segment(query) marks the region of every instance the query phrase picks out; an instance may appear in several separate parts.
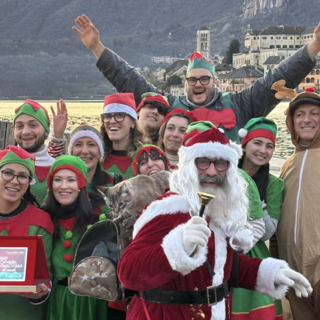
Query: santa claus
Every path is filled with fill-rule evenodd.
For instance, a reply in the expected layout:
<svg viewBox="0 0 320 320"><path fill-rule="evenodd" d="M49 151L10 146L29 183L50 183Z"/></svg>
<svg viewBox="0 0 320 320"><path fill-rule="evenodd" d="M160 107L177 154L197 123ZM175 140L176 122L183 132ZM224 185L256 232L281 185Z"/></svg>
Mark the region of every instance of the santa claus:
<svg viewBox="0 0 320 320"><path fill-rule="evenodd" d="M308 296L312 290L308 281L300 274L290 269L285 261L270 258L263 260L233 253L237 250L246 246L251 233L247 220L247 215L249 202L246 193L247 184L237 169L238 160L241 155L241 149L236 145L229 142L225 135L215 128L211 129L193 136L179 151L179 169L174 171L170 179L170 192L152 203L140 214L134 226L133 241L125 251L119 263L118 272L120 280L125 287L140 292L132 300L128 308L127 319L150 319L154 320L173 319L229 319L230 302L227 298L231 286L238 285L243 288L255 290L279 299L286 293L288 286L292 286L298 296ZM206 206L204 218L199 216L200 203L197 193L200 191L215 195L214 199Z"/></svg>

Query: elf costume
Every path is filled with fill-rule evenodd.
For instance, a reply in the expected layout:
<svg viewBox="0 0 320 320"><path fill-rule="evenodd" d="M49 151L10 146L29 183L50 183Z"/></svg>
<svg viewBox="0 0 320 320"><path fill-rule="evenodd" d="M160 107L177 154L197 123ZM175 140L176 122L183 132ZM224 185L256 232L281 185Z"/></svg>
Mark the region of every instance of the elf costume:
<svg viewBox="0 0 320 320"><path fill-rule="evenodd" d="M51 264L52 236L53 232L53 225L49 215L45 212L36 207L22 198L20 204L16 209L9 213L0 213L0 235L3 236L7 235L14 236L39 235L42 237L49 270L50 272ZM26 319L27 320L45 320L47 311L46 296L38 300L32 300L13 294L0 294L0 318L8 320ZM34 175L34 164L35 158L24 150L18 147L13 146L9 146L5 149L0 151L0 168L7 164L14 163L20 164L24 166L29 170L32 179ZM49 283L48 288L52 287Z"/></svg>
<svg viewBox="0 0 320 320"><path fill-rule="evenodd" d="M137 122L137 116L135 103L134 98L132 93L117 93L105 97L104 106L102 115L110 113L124 113L132 118ZM131 165L132 161L131 157L128 156L126 150L112 150L112 153L105 159L104 164L104 169L110 172L114 172L118 173L122 175L124 179L128 179L134 176L134 173ZM131 139L131 128L129 134L130 135L129 139Z"/></svg>
<svg viewBox="0 0 320 320"><path fill-rule="evenodd" d="M232 290L232 319L246 320L255 319L283 319L282 305L280 300L275 300L271 297L252 291L239 288ZM257 173L252 177L258 188L264 211L264 220L269 219L268 216L277 220L280 220L283 190L284 190L284 181L269 173L269 163L260 167ZM239 136L243 138L242 143L243 148L247 142L255 138L262 137L270 139L275 146L277 130L276 124L271 120L262 117L251 119L239 132ZM250 257L256 257L262 259L272 257L265 243L267 239L263 238L263 240L259 240L251 250L246 254ZM243 157L239 162L239 167L242 168L245 155L245 152ZM267 230L268 224L266 220L265 225ZM257 219L250 214L250 218Z"/></svg>
<svg viewBox="0 0 320 320"><path fill-rule="evenodd" d="M68 278L73 268L73 264L74 256L77 244L82 234L74 225L77 212L78 201L60 208L54 213L58 228L58 237L54 244L52 256L52 260L55 280L53 286L49 304L49 319L55 320L64 319L76 320L99 319L107 319L107 302L89 297L77 296L71 293L68 288ZM75 172L77 176L78 186L79 190L83 189L87 192L87 164L78 157L68 155L64 155L57 158L51 168L49 174L47 184L50 189L51 181L56 173L60 170L67 169Z"/></svg>
<svg viewBox="0 0 320 320"><path fill-rule="evenodd" d="M137 105L140 103L142 94L146 92L155 92L167 96L171 107L178 107L196 111L199 120L209 120L218 127L223 128L228 138L234 141L240 142L238 135L238 129L243 127L251 118L265 116L273 110L280 101L274 96L274 92L271 88L272 84L280 79L284 79L291 89L295 88L309 73L314 68L316 61L310 59L306 46L305 46L283 61L275 68L269 71L267 75L255 82L251 87L240 92L229 92L223 93L216 87L213 99L208 105L202 106L198 106L194 104L185 96L176 96L159 89L148 83L144 77L113 51L107 48L103 52L99 58L96 65L103 74L116 89L119 92L133 92ZM203 59L199 53L194 53L190 58L190 65L194 59L199 61ZM210 61L205 60L209 68L213 69ZM192 66L196 67L195 62Z"/></svg>
<svg viewBox="0 0 320 320"><path fill-rule="evenodd" d="M31 186L31 190L36 197L39 204L43 202L44 197L46 196L46 181L49 170L51 166L55 159L49 155L48 151L48 147L49 146L45 145L44 149L35 152L32 154L36 157L35 166L35 184ZM13 118L14 125L16 121L20 115L25 114L30 116L38 120L48 134L50 131L50 119L47 110L37 102L29 99L27 99L21 106L15 109L15 114Z"/></svg>

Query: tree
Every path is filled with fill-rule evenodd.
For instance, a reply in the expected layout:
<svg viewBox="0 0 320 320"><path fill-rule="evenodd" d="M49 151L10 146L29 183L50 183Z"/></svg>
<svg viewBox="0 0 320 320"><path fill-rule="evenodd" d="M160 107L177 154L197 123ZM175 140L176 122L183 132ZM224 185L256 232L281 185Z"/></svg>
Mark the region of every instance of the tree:
<svg viewBox="0 0 320 320"><path fill-rule="evenodd" d="M166 82L166 86L167 88L171 86L172 85L178 85L182 83L182 82L181 78L177 75L172 75L174 76L169 77Z"/></svg>
<svg viewBox="0 0 320 320"><path fill-rule="evenodd" d="M240 44L239 40L234 38L235 39L232 39L229 46L227 51L226 52L226 56L223 62L228 64L231 65L232 63L232 57L234 53L238 53L240 52L240 48L241 44Z"/></svg>

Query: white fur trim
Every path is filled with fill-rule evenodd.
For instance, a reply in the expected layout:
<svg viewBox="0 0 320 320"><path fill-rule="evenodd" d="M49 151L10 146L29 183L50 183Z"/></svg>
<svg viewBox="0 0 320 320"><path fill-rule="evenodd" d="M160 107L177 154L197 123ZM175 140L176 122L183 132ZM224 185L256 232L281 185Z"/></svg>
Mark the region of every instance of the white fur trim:
<svg viewBox="0 0 320 320"><path fill-rule="evenodd" d="M248 132L246 129L242 128L238 131L238 133L239 137L244 138L247 136Z"/></svg>
<svg viewBox="0 0 320 320"><path fill-rule="evenodd" d="M265 258L261 263L258 272L256 286L256 290L261 293L268 295L276 299L280 299L285 295L288 290L287 286L282 285L275 287L274 283L275 275L279 269L284 268L289 268L289 267L286 261L270 258Z"/></svg>
<svg viewBox="0 0 320 320"><path fill-rule="evenodd" d="M127 105L116 103L112 103L107 105L106 105L103 110L103 113L112 113L123 112L129 115L136 120L137 120L137 114L135 109Z"/></svg>
<svg viewBox="0 0 320 320"><path fill-rule="evenodd" d="M165 254L172 269L178 271L183 275L187 275L192 271L196 269L205 263L207 255L207 246L198 246L198 251L196 257L190 257L186 252L183 246L183 233L185 224L179 224L176 228L172 230L164 237L162 245Z"/></svg>
<svg viewBox="0 0 320 320"><path fill-rule="evenodd" d="M172 195L172 196L165 198L161 200L157 200L151 203L135 222L133 232L133 240L135 237L142 228L146 224L156 217L160 215L172 214L180 212L184 213L189 212L189 206L184 196L176 195Z"/></svg>
<svg viewBox="0 0 320 320"><path fill-rule="evenodd" d="M96 142L99 148L100 156L100 160L102 160L104 156L104 150L102 142L100 138L95 132L90 130L91 129L82 129L84 130L80 130L74 133L71 138L68 147L68 152L71 156L71 152L74 144L79 138L86 137L90 138Z"/></svg>
<svg viewBox="0 0 320 320"><path fill-rule="evenodd" d="M198 157L212 157L222 158L231 162L236 167L238 163L238 159L242 156L242 151L240 147L234 143L230 142L230 145L210 141L206 143L198 143L193 145L189 147L181 146L178 152L179 156L179 162L178 166L193 160Z"/></svg>
<svg viewBox="0 0 320 320"><path fill-rule="evenodd" d="M224 275L224 268L226 263L227 257L227 243L226 236L220 228L216 227L212 221L211 221L209 225L211 230L213 230L215 238L215 264L213 269L215 274L212 281L212 285L217 286L223 283ZM211 307L212 314L211 316L211 320L223 320L226 318L225 299Z"/></svg>

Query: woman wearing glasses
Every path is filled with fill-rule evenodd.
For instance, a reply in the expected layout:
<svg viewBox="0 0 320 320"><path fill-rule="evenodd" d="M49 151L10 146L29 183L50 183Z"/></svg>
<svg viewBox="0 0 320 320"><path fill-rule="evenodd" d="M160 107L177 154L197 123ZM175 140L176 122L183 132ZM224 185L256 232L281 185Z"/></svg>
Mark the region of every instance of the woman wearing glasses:
<svg viewBox="0 0 320 320"><path fill-rule="evenodd" d="M131 165L132 161L131 157L135 150L141 145L148 142L141 131L138 126L136 109L134 97L132 93L117 93L106 97L105 98L103 112L101 116L102 123L100 131L105 145L104 165L104 169L113 172L119 173L126 179L134 176L133 170Z"/></svg>
<svg viewBox="0 0 320 320"><path fill-rule="evenodd" d="M133 170L135 175L140 175L138 174L147 175L151 175L164 170L169 171L170 162L163 151L159 147L149 144L145 144L147 145L143 145L136 150L132 157L133 162L132 163Z"/></svg>
<svg viewBox="0 0 320 320"><path fill-rule="evenodd" d="M1 173L0 182L0 236L8 235L13 236L40 235L43 241L49 270L51 265L51 257L53 226L49 215L38 208L39 206L35 198L30 191L30 184L34 176L35 164L35 157L19 147L14 146L10 146L5 149L0 151L0 169ZM40 320L45 318L46 312L46 301L49 295L50 285L41 284L41 292L34 294L1 294L0 303L0 319L15 319Z"/></svg>
<svg viewBox="0 0 320 320"><path fill-rule="evenodd" d="M171 166L176 166L179 160L178 151L182 144L182 139L186 131L189 124L196 120L192 113L192 112L177 108L176 108L166 116L160 128L159 133L160 138L157 144L165 153L170 162Z"/></svg>
<svg viewBox="0 0 320 320"><path fill-rule="evenodd" d="M266 258L271 256L265 242L270 239L275 232L280 218L284 186L284 182L279 178L269 173L269 163L274 151L277 131L277 125L271 120L263 117L251 119L239 132L239 136L243 138L242 142L243 156L239 162L239 168L242 168L254 181L257 186L259 193L264 215L263 219L265 226L265 231L255 245L247 254L251 257ZM232 319L283 319L281 301L269 297L256 292L238 288L233 290L232 295Z"/></svg>

